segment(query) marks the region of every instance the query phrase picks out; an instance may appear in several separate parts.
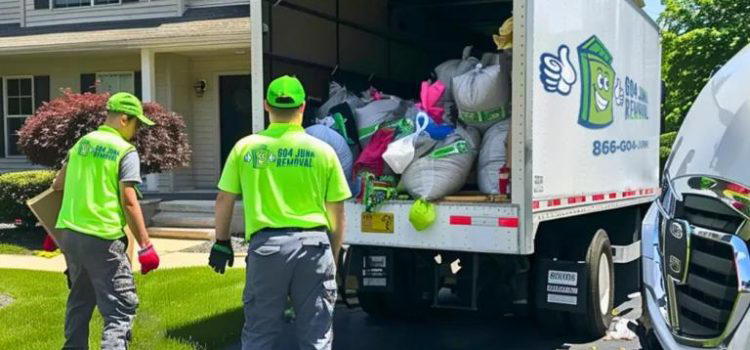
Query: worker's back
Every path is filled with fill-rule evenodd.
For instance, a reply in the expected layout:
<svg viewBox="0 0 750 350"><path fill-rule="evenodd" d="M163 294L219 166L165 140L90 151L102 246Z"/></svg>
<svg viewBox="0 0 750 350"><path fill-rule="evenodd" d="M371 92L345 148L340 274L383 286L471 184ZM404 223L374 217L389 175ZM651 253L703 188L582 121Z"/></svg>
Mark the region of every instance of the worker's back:
<svg viewBox="0 0 750 350"><path fill-rule="evenodd" d="M121 207L119 189L119 179L120 161L127 153L135 150L134 146L123 139L114 128L102 125L98 130L91 132L80 139L69 152L66 174L63 201L57 223L57 229L70 229L83 233L107 239L118 239L124 235L123 228L126 223Z"/></svg>
<svg viewBox="0 0 750 350"><path fill-rule="evenodd" d="M247 238L253 233L264 228L285 228L289 227L308 228L329 226L325 207L326 201L339 201L349 196L348 190L344 191L337 184L346 182L335 153L329 145L306 134L301 126L293 124L274 123L266 130L258 134L245 137L236 144L229 157L219 187L226 192L242 194L245 214Z"/></svg>

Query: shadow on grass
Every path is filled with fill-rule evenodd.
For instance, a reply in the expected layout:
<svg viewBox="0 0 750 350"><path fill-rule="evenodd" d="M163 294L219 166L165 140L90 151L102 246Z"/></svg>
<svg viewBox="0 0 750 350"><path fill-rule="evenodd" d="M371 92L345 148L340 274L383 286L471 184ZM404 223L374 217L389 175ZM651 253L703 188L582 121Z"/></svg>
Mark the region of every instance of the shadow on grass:
<svg viewBox="0 0 750 350"><path fill-rule="evenodd" d="M14 246L19 248L19 250L41 250L43 241L46 233L42 227L26 228L14 226L0 226L0 244L8 246Z"/></svg>
<svg viewBox="0 0 750 350"><path fill-rule="evenodd" d="M243 308L237 308L193 323L176 328L168 329L166 335L171 338L181 340L196 345L201 349L222 349L239 341L244 320Z"/></svg>

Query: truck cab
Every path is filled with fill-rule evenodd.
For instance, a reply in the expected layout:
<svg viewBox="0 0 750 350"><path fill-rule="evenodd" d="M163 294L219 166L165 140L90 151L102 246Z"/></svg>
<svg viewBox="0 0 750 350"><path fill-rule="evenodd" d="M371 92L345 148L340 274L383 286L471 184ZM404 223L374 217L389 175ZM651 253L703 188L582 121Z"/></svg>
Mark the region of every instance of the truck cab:
<svg viewBox="0 0 750 350"><path fill-rule="evenodd" d="M645 218L642 228L644 314L639 325L639 334L644 349L750 349L750 318L747 314L750 304L750 252L747 247L750 236L750 168L740 160L750 152L750 139L746 136L750 126L750 86L746 83L750 77L750 47L746 47L715 74L697 98L680 129L664 171L661 196L652 206Z"/></svg>

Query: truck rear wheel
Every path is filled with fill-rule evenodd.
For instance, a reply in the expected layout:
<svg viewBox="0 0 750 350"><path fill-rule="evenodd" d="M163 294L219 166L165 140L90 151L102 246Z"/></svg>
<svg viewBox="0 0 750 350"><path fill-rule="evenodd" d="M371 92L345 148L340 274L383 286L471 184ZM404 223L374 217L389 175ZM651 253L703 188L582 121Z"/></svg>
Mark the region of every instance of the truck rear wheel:
<svg viewBox="0 0 750 350"><path fill-rule="evenodd" d="M551 334L560 335L573 333L586 339L595 339L604 336L612 320L611 310L614 306L614 268L611 245L606 231L599 229L592 235L579 236L575 239L562 240L557 236L550 240L543 240L537 255L535 256L536 284L533 289L535 295L532 300L543 303L548 294L548 277L545 269L540 267L545 260L558 261L562 266L578 261L585 261L585 266L579 270L579 278L586 281L585 287L580 290L578 300L585 300L576 311L563 311L551 309L546 309L544 305L535 305L533 311L536 321Z"/></svg>
<svg viewBox="0 0 750 350"><path fill-rule="evenodd" d="M605 335L612 320L612 310L614 306L614 267L611 246L607 233L603 230L598 230L591 241L586 254L586 263L589 281L588 287L585 293L587 293L586 317L573 317L572 322L578 334L597 338Z"/></svg>

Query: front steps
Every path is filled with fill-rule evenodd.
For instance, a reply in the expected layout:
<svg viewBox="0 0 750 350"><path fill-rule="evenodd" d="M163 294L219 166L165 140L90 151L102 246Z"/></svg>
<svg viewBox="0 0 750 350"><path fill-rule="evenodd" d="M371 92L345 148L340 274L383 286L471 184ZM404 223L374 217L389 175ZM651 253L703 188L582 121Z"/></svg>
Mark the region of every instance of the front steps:
<svg viewBox="0 0 750 350"><path fill-rule="evenodd" d="M154 237L165 238L196 239L202 239L209 240L214 238L215 218L215 201L211 200L174 200L159 203L157 212L152 219L152 225L149 229L149 234ZM234 209L232 220L230 228L231 233L239 233L244 232L244 220L241 203L237 202Z"/></svg>

